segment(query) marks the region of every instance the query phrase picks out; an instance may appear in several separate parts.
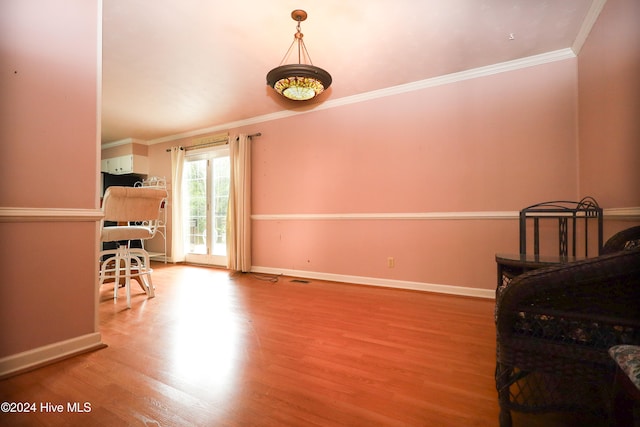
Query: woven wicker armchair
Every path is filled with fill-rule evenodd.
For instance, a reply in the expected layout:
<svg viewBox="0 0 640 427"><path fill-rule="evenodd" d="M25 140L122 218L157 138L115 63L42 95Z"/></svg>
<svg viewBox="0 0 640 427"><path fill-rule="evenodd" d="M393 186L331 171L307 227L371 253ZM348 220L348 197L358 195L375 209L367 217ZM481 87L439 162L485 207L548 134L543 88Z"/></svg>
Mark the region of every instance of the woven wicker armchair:
<svg viewBox="0 0 640 427"><path fill-rule="evenodd" d="M500 407L500 427L512 426L511 410L530 413L569 411L591 412L597 418L610 417L611 389L616 368L607 352L615 344L640 344L640 246L630 249L617 251L586 260L532 271L517 277L498 291L496 303L497 362L495 374Z"/></svg>

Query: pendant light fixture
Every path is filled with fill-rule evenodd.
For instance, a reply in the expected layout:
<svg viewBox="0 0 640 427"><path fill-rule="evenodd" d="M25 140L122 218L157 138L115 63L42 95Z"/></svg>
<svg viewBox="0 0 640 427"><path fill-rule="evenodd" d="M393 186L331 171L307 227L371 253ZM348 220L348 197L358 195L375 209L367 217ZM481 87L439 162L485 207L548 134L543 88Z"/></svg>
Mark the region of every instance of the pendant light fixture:
<svg viewBox="0 0 640 427"><path fill-rule="evenodd" d="M313 98L318 95L330 86L332 82L332 78L330 74L323 69L313 65L303 40L303 35L301 31L300 23L307 19L307 13L303 10L294 10L291 14L292 19L297 22L297 31L294 36L294 40L288 50L279 66L268 72L267 77L267 84L273 88L276 92L291 100L308 100ZM291 53L294 47L297 47L298 63L292 64L282 65Z"/></svg>

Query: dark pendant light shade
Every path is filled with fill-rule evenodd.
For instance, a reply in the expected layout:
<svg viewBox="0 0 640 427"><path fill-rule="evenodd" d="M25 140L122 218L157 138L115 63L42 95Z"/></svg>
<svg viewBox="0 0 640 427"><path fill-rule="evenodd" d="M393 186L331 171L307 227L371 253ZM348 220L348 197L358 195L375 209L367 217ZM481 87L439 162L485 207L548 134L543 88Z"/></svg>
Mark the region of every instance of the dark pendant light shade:
<svg viewBox="0 0 640 427"><path fill-rule="evenodd" d="M294 100L308 100L313 98L321 93L331 85L332 81L331 75L323 69L312 64L308 53L304 44L303 37L300 28L300 22L306 20L307 16L306 12L302 10L294 10L291 15L294 20L298 22L296 34L294 36L294 40L284 57L283 62L289 55L293 47L297 44L298 56L298 64L293 64L281 65L268 72L267 77L267 84L273 88L276 92L289 99ZM302 63L301 58L308 58L309 64Z"/></svg>

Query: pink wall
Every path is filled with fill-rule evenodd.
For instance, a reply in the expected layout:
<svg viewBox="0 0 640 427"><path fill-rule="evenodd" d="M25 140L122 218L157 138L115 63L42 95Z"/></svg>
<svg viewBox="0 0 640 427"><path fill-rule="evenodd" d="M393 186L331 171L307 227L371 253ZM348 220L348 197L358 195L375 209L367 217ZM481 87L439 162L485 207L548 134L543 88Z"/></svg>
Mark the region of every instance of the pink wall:
<svg viewBox="0 0 640 427"><path fill-rule="evenodd" d="M263 135L254 142L254 213L438 212L518 209L524 205L551 198L575 198L576 192L575 100L575 61L568 60L560 62L312 113L262 124L260 128Z"/></svg>
<svg viewBox="0 0 640 427"><path fill-rule="evenodd" d="M0 63L4 64L0 80L0 179L0 209L23 208L41 214L45 219L12 218L8 221L0 221L0 271L2 275L0 291L0 358L61 341L96 332L96 221L85 216L97 210L98 121L97 117L99 1L68 0L63 7L55 0L24 1L6 0L0 3ZM57 221L47 220L50 209L69 209L67 219Z"/></svg>
<svg viewBox="0 0 640 427"><path fill-rule="evenodd" d="M298 116L262 124L262 136L254 141L253 213L257 215L274 214L389 214L460 213L516 210L539 201L577 198L575 92L576 62L573 59ZM517 252L517 222L513 219L399 219L391 217L381 220L254 220L254 265L297 270L489 289L495 288L495 252ZM387 268L387 257L395 257L395 268Z"/></svg>
<svg viewBox="0 0 640 427"><path fill-rule="evenodd" d="M35 3L10 0L0 4L0 39L4 72L1 79L0 124L2 166L0 170L0 200L3 206L58 207L78 208L94 206L95 197L96 119L96 58L97 40L96 27L97 7L95 2L71 1L68 11L56 1L39 0Z"/></svg>
<svg viewBox="0 0 640 427"><path fill-rule="evenodd" d="M640 26L637 21L640 16L640 3L636 0L609 0L592 30L579 56L579 83L580 187L586 193L592 194L607 207L640 206Z"/></svg>
<svg viewBox="0 0 640 427"><path fill-rule="evenodd" d="M95 332L95 282L93 240L87 241L95 236L95 224L90 222L30 222L0 223L0 270L2 274L2 286L0 290L0 357L20 352Z"/></svg>
<svg viewBox="0 0 640 427"><path fill-rule="evenodd" d="M127 143L113 147L101 150L101 158L109 158L127 155L131 154L143 156L148 156L148 146L135 140L136 141Z"/></svg>

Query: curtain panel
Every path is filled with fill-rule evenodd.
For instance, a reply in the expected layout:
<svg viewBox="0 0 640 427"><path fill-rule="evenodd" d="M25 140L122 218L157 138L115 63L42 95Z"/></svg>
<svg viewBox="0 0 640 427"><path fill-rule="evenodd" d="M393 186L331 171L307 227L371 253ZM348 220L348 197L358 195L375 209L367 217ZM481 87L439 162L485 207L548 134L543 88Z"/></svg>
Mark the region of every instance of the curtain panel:
<svg viewBox="0 0 640 427"><path fill-rule="evenodd" d="M241 134L236 138L231 138L229 142L230 150L230 178L229 199L227 217L227 268L236 271L249 272L251 268L251 138L245 134Z"/></svg>
<svg viewBox="0 0 640 427"><path fill-rule="evenodd" d="M171 257L174 262L181 262L185 261L184 244L183 198L182 191L183 170L185 157L185 150L181 147L171 147L171 171L172 175L171 186Z"/></svg>

